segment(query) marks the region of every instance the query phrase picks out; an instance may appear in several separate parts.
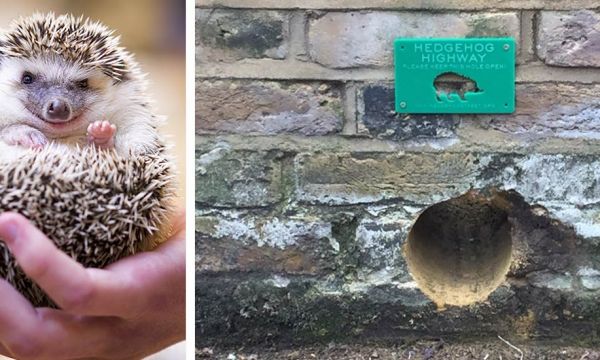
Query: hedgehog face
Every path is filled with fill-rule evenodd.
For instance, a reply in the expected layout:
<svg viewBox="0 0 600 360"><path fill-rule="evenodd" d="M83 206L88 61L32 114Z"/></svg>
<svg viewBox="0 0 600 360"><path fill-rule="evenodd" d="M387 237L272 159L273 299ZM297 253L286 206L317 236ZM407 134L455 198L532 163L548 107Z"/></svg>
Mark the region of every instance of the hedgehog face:
<svg viewBox="0 0 600 360"><path fill-rule="evenodd" d="M33 59L17 58L5 58L0 65L0 91L6 101L0 102L0 112L3 118L10 116L6 121L13 122L21 122L38 129L53 138L58 138L83 133L88 124L101 118L97 118L101 112L99 106L109 100L106 96L111 93L110 88L114 85L112 80L97 69L85 68L67 61L59 56L53 56Z"/></svg>
<svg viewBox="0 0 600 360"><path fill-rule="evenodd" d="M15 21L9 30L0 34L0 116L0 126L21 122L38 129L52 139L84 134L89 123L99 120L107 120L121 127L144 111L147 102L143 95L145 84L131 55L119 46L119 40L109 29L98 23L68 15L56 16L52 14L37 14Z"/></svg>

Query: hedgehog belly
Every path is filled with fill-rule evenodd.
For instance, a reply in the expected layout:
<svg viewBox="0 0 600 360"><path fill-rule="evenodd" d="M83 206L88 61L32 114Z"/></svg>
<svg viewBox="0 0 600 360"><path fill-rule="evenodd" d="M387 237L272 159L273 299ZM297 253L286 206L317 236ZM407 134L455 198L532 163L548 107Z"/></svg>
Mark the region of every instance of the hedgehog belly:
<svg viewBox="0 0 600 360"><path fill-rule="evenodd" d="M0 210L18 212L25 216L42 231L63 251L86 267L104 267L122 258L151 248L166 225L166 220L171 211L174 191L172 171L169 161L158 154L122 157L113 151L99 151L92 147L75 149L67 154L50 145L41 152L30 152L17 162L0 164ZM0 250L3 256L0 266L0 274L31 301L36 306L54 306L42 290L30 281L18 266L4 243L0 243Z"/></svg>

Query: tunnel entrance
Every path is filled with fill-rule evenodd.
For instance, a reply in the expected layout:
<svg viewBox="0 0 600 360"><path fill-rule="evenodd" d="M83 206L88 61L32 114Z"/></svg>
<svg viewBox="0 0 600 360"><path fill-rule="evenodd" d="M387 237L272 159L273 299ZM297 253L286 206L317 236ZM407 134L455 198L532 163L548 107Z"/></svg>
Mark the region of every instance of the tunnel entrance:
<svg viewBox="0 0 600 360"><path fill-rule="evenodd" d="M459 197L433 205L425 210L418 218L410 232L404 250L409 270L421 290L439 306L450 305L462 306L485 300L503 281L510 265L512 244L511 229L506 210L501 207L500 202L473 191Z"/></svg>

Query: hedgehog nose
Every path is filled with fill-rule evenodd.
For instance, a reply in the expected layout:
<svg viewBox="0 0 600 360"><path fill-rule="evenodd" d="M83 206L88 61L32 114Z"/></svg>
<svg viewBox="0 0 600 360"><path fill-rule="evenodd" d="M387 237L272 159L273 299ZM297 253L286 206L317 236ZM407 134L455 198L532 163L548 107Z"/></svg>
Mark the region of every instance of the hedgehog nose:
<svg viewBox="0 0 600 360"><path fill-rule="evenodd" d="M46 109L45 113L45 117L47 121L63 122L69 120L71 115L71 110L69 104L65 100L61 99L52 99L46 104L45 109Z"/></svg>

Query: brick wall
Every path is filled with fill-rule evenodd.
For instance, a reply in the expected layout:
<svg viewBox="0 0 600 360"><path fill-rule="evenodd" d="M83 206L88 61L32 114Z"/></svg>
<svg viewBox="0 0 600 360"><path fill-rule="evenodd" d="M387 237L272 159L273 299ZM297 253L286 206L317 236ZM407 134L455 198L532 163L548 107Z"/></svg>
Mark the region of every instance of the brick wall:
<svg viewBox="0 0 600 360"><path fill-rule="evenodd" d="M507 335L520 339L538 338L593 343L599 342L600 308L600 114L600 3L596 0L556 1L530 0L393 1L323 0L196 0L196 300L197 345L373 339L395 341L406 336L436 335L465 337ZM394 113L392 39L410 37L514 37L517 43L516 112L508 115L400 115ZM507 248L488 252L484 241L458 244L472 257L453 259L459 250L441 256L435 252L444 236L484 238L497 245L494 233L503 226L510 228ZM406 246L416 221L426 221L418 236L430 244L424 248ZM450 300L461 287L481 297L459 307ZM498 226L489 224L489 210L503 219ZM437 215L425 220L427 208ZM490 285L491 293L478 293Z"/></svg>

